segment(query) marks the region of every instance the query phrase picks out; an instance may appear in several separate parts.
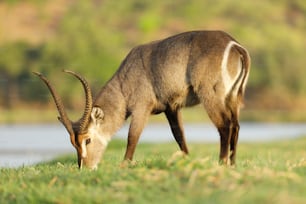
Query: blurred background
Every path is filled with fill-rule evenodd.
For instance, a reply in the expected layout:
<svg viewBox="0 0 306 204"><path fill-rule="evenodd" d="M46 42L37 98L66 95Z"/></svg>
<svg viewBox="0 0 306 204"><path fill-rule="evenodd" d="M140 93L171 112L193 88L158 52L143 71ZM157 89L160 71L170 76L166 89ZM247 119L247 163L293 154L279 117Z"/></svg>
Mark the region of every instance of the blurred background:
<svg viewBox="0 0 306 204"><path fill-rule="evenodd" d="M95 94L114 73L128 52L137 45L151 41L161 39L179 33L191 30L223 30L229 33L248 49L252 58L252 64L249 82L247 86L245 107L242 113L242 120L249 121L292 121L297 122L306 121L306 59L305 55L306 47L306 0L300 0L185 0L78 0L0 0L0 124L17 123L45 122L56 121L56 110L49 93L44 84L30 72L37 71L44 73L53 83L60 94L67 108L74 114L80 114L84 104L84 95L80 83L73 78L62 73L61 69L69 69L81 73L90 83ZM191 121L195 114L190 113Z"/></svg>

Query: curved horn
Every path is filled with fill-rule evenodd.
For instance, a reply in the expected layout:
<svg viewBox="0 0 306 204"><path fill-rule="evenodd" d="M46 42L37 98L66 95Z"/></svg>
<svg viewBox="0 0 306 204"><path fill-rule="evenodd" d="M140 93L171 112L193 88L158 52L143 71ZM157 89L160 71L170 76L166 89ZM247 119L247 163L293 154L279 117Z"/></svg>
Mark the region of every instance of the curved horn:
<svg viewBox="0 0 306 204"><path fill-rule="evenodd" d="M84 89L86 101L85 102L85 109L82 117L80 120L80 125L79 129L80 133L84 132L86 129L90 120L91 111L93 106L93 104L91 90L87 82L83 77L76 73L72 71L66 70L63 71L67 73L68 73L74 76L81 82Z"/></svg>
<svg viewBox="0 0 306 204"><path fill-rule="evenodd" d="M55 91L53 87L50 83L47 78L42 75L41 73L37 72L32 72L36 75L46 84L53 97L55 103L60 116L58 118L65 127L68 132L70 136L71 142L74 146L75 144L75 135L73 129L72 123L68 117L63 104L59 96Z"/></svg>

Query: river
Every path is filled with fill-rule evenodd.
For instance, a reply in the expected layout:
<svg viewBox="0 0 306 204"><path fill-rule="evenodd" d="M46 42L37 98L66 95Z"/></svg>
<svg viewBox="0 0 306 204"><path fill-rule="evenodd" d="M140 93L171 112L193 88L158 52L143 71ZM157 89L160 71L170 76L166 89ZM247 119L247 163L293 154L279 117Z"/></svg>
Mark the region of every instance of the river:
<svg viewBox="0 0 306 204"><path fill-rule="evenodd" d="M60 125L0 125L0 167L16 167L34 164L38 162L49 160L55 157L63 154L76 152L70 143L69 137L64 128ZM239 138L239 142L263 142L287 139L293 139L297 137L306 135L306 124L302 123L241 123L241 128ZM186 124L184 125L186 137L188 143L196 142L211 143L219 142L219 137L216 128L210 123L204 124ZM149 142L153 143L168 142L174 142L169 126L166 124L148 124L145 128L140 139L140 142ZM120 139L124 139L127 137L128 125L126 124L117 132L114 138Z"/></svg>

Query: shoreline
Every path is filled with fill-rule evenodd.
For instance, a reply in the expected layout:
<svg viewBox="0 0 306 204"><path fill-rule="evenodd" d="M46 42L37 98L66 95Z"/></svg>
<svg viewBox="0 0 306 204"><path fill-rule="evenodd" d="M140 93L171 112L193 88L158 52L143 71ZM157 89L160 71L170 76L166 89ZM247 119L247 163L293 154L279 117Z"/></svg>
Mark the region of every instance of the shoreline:
<svg viewBox="0 0 306 204"><path fill-rule="evenodd" d="M7 125L16 124L20 125L43 124L58 124L57 116L58 114L56 109L34 108L23 109L19 108L12 110L6 110L0 108L0 124ZM275 110L253 109L242 109L240 113L240 122L271 122L275 123L284 122L306 122L306 111L296 110ZM206 112L203 107L199 106L184 108L182 110L182 115L184 123L203 123L210 122ZM158 115L153 115L149 117L149 123L163 123L167 122L166 118L163 113ZM69 110L67 112L69 116L73 120L77 120L81 115L81 111Z"/></svg>
<svg viewBox="0 0 306 204"><path fill-rule="evenodd" d="M69 137L66 132L65 128L58 124L56 125L52 124L46 125L0 125L0 130L1 134L0 141L0 168L27 166L33 164L50 160L65 154L75 154L75 150L70 143ZM306 123L241 123L241 129L239 139L239 143L264 143L294 139L306 135ZM216 144L218 147L219 140L219 136L215 127L210 123L187 123L184 125L186 136L187 144L194 144L198 143L209 144ZM169 125L165 123L153 123L146 126L138 143L147 143L156 144L171 143L175 144ZM129 126L127 123L116 133L111 142L117 140L123 141L122 152L125 148L125 143Z"/></svg>

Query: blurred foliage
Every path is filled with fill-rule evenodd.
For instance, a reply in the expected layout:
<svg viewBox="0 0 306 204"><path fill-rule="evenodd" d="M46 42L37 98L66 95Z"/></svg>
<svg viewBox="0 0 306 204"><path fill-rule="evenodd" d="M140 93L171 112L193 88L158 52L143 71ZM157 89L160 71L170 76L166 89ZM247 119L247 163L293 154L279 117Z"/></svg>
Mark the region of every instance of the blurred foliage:
<svg viewBox="0 0 306 204"><path fill-rule="evenodd" d="M82 107L83 95L81 87L77 81L61 73L61 69L70 69L78 72L85 76L91 84L95 92L112 76L130 49L139 44L163 38L171 35L189 30L218 29L224 30L233 36L250 51L252 59L252 67L248 86L246 103L248 107L288 109L305 107L306 87L305 51L306 47L306 0L261 0L255 1L223 0L162 0L151 1L147 0L102 0L79 1L73 0L57 0L53 2L60 6L60 10L52 10L54 6L51 0L40 1L32 0L7 0L0 3L0 9L9 5L7 12L13 12L15 7L31 7L33 12L38 13L28 23L33 26L31 38L35 37L35 29L46 29L46 36L37 35L37 39L34 43L25 37L11 40L9 36L22 31L17 28L13 31L4 26L0 39L0 107L10 108L17 105L34 104L35 101L44 104L49 100L49 93L42 83L32 76L31 71L39 71L47 75L61 94L65 103L69 107ZM16 15L13 20L26 19L26 16L20 16ZM35 26L31 23L36 17L40 20Z"/></svg>

